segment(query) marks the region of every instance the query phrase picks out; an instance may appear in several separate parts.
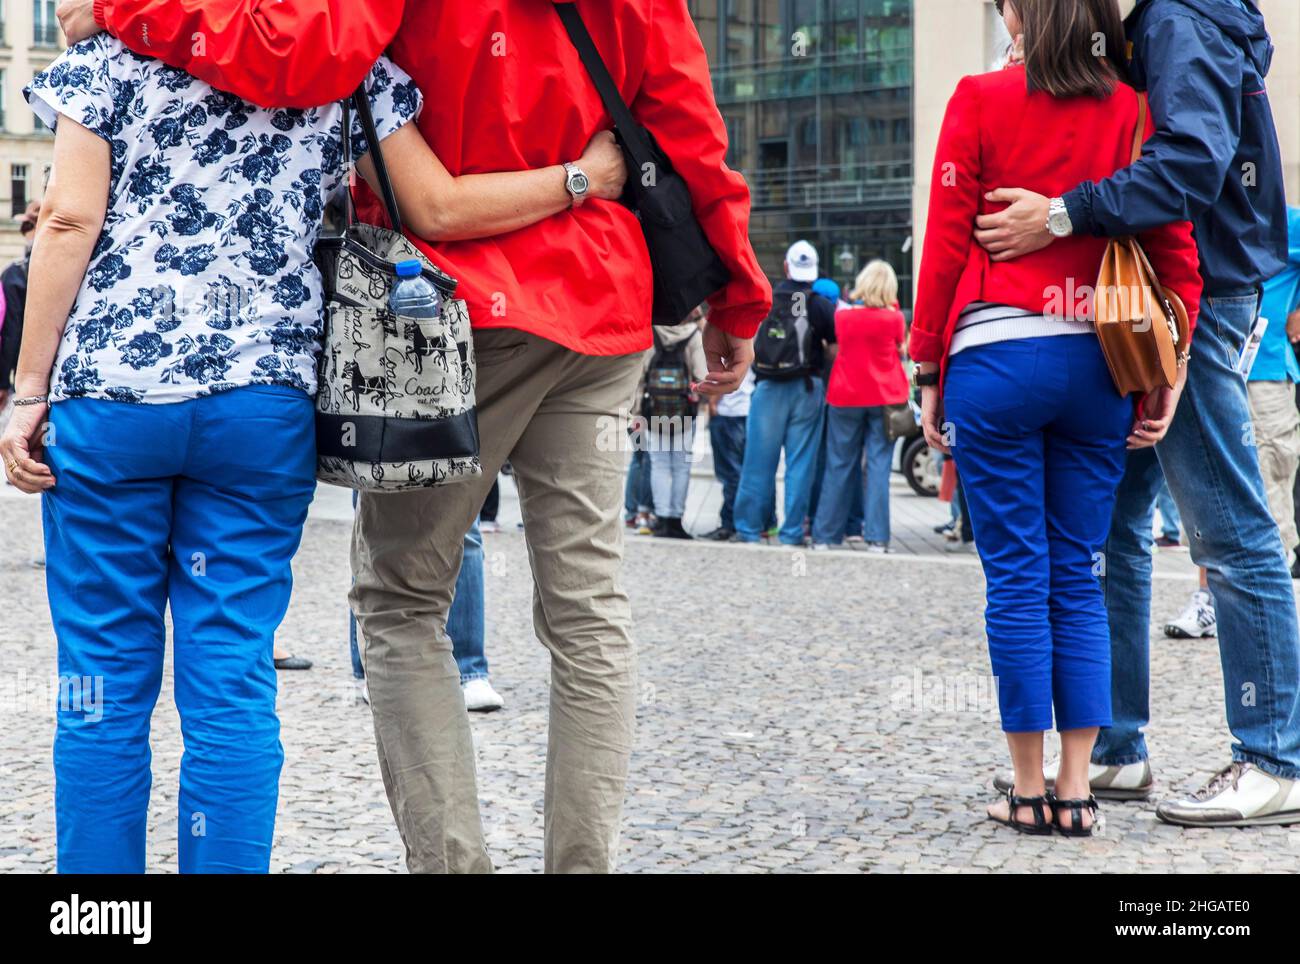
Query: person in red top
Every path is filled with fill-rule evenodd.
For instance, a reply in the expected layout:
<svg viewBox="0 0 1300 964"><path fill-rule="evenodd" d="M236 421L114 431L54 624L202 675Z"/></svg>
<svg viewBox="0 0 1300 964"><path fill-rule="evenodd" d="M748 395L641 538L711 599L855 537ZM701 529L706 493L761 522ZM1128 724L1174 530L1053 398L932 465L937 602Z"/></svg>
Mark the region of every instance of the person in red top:
<svg viewBox="0 0 1300 964"><path fill-rule="evenodd" d="M1098 37L1111 52L1126 49L1117 0L1003 0L1000 4L1011 36L1023 35L1024 64L961 80L949 103L935 157L929 215L909 350L923 388L923 426L930 446L951 452L957 464L987 582L986 628L1002 719L1016 775L1004 799L989 808L989 817L1024 833L1091 834L1096 805L1089 790L1089 760L1100 728L1111 725L1111 650L1107 615L1095 568L1106 538L1128 447L1150 446L1164 436L1177 404L1178 388L1146 395L1135 422L1134 403L1115 389L1091 323L1091 288L1098 276L1106 239L1077 235L1015 260L995 260L974 240L976 218L1001 206L989 193L1007 183L1055 197L1081 181L1101 180L1129 164L1140 104L1121 61L1094 56ZM1160 280L1183 300L1194 317L1202 290L1191 225L1180 221L1139 235ZM1043 768L1043 734L1056 721L1063 753L1053 795L1047 796Z"/></svg>
<svg viewBox="0 0 1300 964"><path fill-rule="evenodd" d="M825 547L842 541L850 508L854 470L865 457L863 477L864 537L869 551L886 552L890 541L889 487L893 447L887 433L887 406L907 402L909 390L901 359L906 333L905 319L897 307L898 279L890 264L877 259L869 263L858 275L849 298L854 304L835 313L835 330L839 347L831 371L827 395L827 461L821 496L813 526L813 547Z"/></svg>
<svg viewBox="0 0 1300 964"><path fill-rule="evenodd" d="M629 604L621 583L621 420L651 338L652 270L639 221L627 207L575 193L570 209L509 233L471 241L415 241L433 261L458 280L474 325L483 480L409 494L361 497L354 540L352 603L366 642L366 665L382 773L412 871L490 871L478 810L472 741L445 624L461 555L462 539L506 458L514 465L536 585L535 632L551 652L551 719L545 811L546 870L609 872L614 866L636 707L635 660ZM418 129L452 175L541 168L573 162L610 119L550 1L502 0L491 4L401 0L67 0L58 9L70 42L105 28L131 47L263 106L308 107L350 96L382 51L411 76L426 96ZM691 191L696 216L732 277L712 298L703 339L710 375L695 390L714 396L737 389L752 359L751 338L770 308L771 290L748 240L749 191L742 177L724 164L728 138L714 99L705 53L683 0L578 0L577 7L631 112L653 135ZM380 208L359 188L362 215L382 224Z"/></svg>

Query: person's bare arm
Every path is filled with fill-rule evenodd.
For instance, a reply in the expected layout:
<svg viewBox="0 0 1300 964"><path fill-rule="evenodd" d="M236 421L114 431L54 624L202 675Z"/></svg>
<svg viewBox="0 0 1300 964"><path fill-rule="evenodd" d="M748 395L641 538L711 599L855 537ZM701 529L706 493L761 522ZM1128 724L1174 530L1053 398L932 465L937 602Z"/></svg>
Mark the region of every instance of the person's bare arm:
<svg viewBox="0 0 1300 964"><path fill-rule="evenodd" d="M61 117L57 126L52 174L42 206L31 257L22 343L15 380L16 398L46 395L58 347L104 223L111 180L111 154L108 142L68 117ZM41 433L48 410L47 404L17 407L0 445L0 456L11 481L23 491L34 492L54 486L51 470L41 462Z"/></svg>
<svg viewBox="0 0 1300 964"><path fill-rule="evenodd" d="M523 228L571 207L563 165L523 171L454 176L447 171L412 122L383 140L380 146L406 228L428 241L453 241L496 236ZM588 198L615 200L621 196L627 173L624 158L610 131L597 133L577 163L592 183ZM379 188L372 157L368 154L357 162L357 170L378 195Z"/></svg>

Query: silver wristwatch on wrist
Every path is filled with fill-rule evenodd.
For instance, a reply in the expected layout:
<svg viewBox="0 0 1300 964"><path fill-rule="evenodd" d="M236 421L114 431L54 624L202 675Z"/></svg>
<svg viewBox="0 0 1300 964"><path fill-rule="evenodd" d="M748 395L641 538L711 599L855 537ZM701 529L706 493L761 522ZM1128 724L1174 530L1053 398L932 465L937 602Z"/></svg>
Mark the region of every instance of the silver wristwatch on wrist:
<svg viewBox="0 0 1300 964"><path fill-rule="evenodd" d="M586 200L590 190L590 181L587 175L573 162L563 164L566 175L565 187L571 197L573 207L580 205Z"/></svg>
<svg viewBox="0 0 1300 964"><path fill-rule="evenodd" d="M1057 197L1050 200L1047 224L1047 229L1055 238L1064 238L1073 235L1073 227L1064 198Z"/></svg>

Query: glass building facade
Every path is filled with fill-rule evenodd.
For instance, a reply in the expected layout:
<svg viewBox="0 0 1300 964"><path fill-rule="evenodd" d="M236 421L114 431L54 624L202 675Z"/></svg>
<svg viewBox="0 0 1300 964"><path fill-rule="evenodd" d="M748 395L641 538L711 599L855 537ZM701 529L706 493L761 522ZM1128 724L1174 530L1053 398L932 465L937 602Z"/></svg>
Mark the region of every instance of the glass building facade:
<svg viewBox="0 0 1300 964"><path fill-rule="evenodd" d="M892 263L900 277L900 299L910 308L913 147L912 142L912 0L689 0L689 6L709 57L717 99L730 134L729 164L746 176L753 193L751 237L763 267L774 280L782 276L783 252L800 237L814 243L821 257L822 273L845 285L869 258L880 257Z"/></svg>

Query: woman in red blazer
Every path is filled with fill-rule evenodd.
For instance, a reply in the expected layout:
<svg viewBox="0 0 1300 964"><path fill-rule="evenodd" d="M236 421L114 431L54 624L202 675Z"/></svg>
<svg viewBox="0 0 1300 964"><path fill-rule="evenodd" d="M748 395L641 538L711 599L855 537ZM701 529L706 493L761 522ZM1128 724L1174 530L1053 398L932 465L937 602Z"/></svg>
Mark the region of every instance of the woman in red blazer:
<svg viewBox="0 0 1300 964"><path fill-rule="evenodd" d="M1097 805L1089 794L1088 765L1099 727L1110 725L1110 647L1106 609L1098 580L1115 495L1128 448L1152 445L1164 435L1177 403L1177 389L1149 395L1138 410L1114 386L1092 326L1091 296L1107 241L1074 235L1018 260L995 263L973 239L976 216L1003 208L993 188L1011 183L1055 198L1082 180L1101 180L1129 163L1140 103L1121 61L1097 53L1126 49L1117 0L1007 0L999 4L1011 36L1023 36L1024 64L962 80L951 98L937 149L910 349L923 388L924 428L931 446L951 452L958 466L987 583L986 627L1002 718L1015 770L1015 786L988 810L991 818L1026 833L1091 834ZM1201 289L1191 225L1179 222L1140 237L1158 275L1195 312ZM1053 795L1045 791L1042 735L1056 720L1063 751Z"/></svg>

